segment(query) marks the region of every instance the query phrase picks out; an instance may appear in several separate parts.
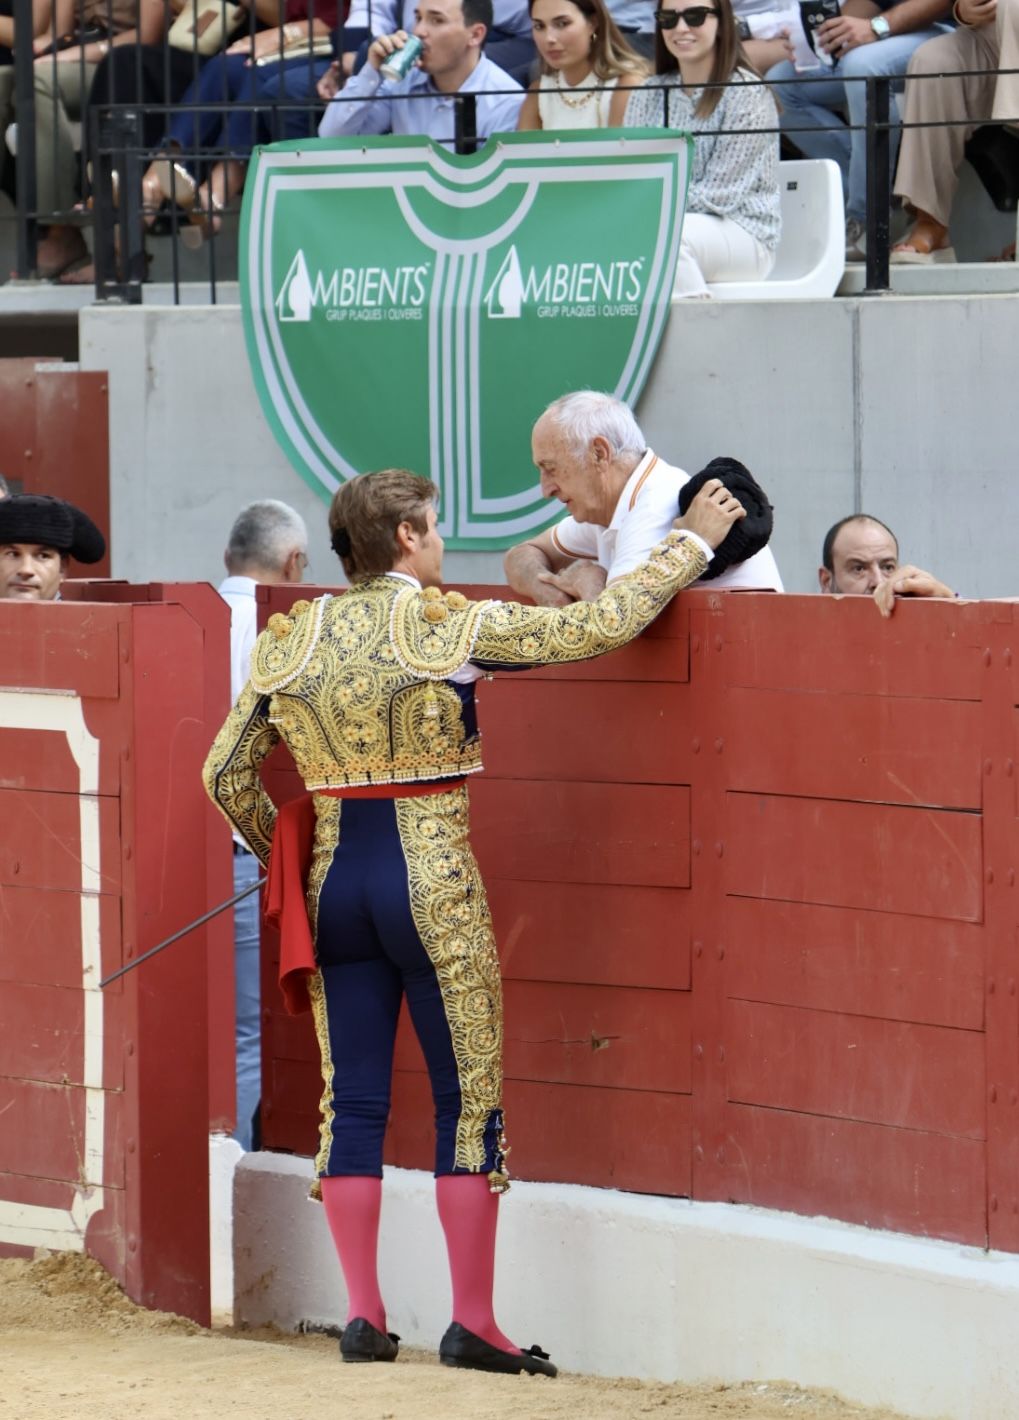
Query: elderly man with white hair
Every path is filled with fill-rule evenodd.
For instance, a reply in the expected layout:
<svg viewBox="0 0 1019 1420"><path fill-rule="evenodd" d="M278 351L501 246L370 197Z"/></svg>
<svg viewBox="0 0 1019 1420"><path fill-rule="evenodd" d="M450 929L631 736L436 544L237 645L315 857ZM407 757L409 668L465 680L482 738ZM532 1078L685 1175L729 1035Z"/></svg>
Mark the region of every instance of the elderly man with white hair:
<svg viewBox="0 0 1019 1420"><path fill-rule="evenodd" d="M252 502L236 516L223 557L228 575L218 589L231 611L231 690L234 703L250 678L252 653L257 636L256 586L301 583L307 566L308 533L302 517L287 504L273 498ZM253 1147L254 1120L261 1098L260 938L258 895L253 893L234 908L235 969L236 1101L237 1120L234 1137L244 1149ZM257 881L260 865L242 838L234 834L234 889L237 894Z"/></svg>
<svg viewBox="0 0 1019 1420"><path fill-rule="evenodd" d="M532 431L532 454L545 496L558 498L570 514L551 529L509 549L503 561L508 584L540 605L559 606L596 597L605 584L618 580L642 562L651 548L667 534L677 516L679 491L688 480L688 474L666 463L650 449L629 406L608 394L583 390L563 396L547 407ZM718 590L784 590L771 549L765 547L744 562L730 567L710 584Z"/></svg>

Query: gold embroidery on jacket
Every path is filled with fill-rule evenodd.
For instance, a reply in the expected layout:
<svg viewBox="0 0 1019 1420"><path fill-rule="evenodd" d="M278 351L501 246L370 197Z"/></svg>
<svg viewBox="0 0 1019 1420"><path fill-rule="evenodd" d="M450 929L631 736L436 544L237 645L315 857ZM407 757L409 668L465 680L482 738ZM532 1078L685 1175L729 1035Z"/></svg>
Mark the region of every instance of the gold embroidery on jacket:
<svg viewBox="0 0 1019 1420"><path fill-rule="evenodd" d="M450 1030L461 1093L461 1114L457 1124L454 1166L476 1172L485 1165L485 1131L493 1112L501 1108L503 1019L500 972L487 897L468 839L468 799L465 787L433 795L395 800L397 821L408 869L411 909L418 935L435 969Z"/></svg>
<svg viewBox="0 0 1019 1420"><path fill-rule="evenodd" d="M308 990L320 1052L323 1089L320 1105L320 1141L315 1163L316 1176L321 1176L327 1168L332 1143L334 1075L324 983L320 968L308 976ZM317 940L319 898L339 841L341 826L341 799L317 795L314 800L316 819L312 859L306 889L306 906L313 942Z"/></svg>
<svg viewBox="0 0 1019 1420"><path fill-rule="evenodd" d="M276 813L275 807L262 786L259 767L278 742L279 736L267 718L265 699L254 691L249 683L242 692L212 744L203 769L203 781L207 792L236 831L240 833L264 865L268 859Z"/></svg>

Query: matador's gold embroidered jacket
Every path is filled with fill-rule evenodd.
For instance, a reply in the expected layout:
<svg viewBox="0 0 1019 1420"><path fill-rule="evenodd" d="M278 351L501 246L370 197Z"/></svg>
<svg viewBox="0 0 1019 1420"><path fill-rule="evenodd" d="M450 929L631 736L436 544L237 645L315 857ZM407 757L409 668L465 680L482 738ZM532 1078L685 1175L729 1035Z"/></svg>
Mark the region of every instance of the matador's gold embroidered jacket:
<svg viewBox="0 0 1019 1420"><path fill-rule="evenodd" d="M287 617L276 613L256 643L249 681L212 746L203 772L207 791L263 863L268 861L276 809L260 784L259 766L281 737L287 743L308 790L360 785L419 783L459 777L482 769L473 687L449 679L468 664L486 671L581 661L621 647L645 629L676 592L702 575L708 559L696 541L674 531L632 573L607 587L596 600L554 609L497 601L470 602L459 593L417 588L387 575L360 582L344 595L296 603Z"/></svg>

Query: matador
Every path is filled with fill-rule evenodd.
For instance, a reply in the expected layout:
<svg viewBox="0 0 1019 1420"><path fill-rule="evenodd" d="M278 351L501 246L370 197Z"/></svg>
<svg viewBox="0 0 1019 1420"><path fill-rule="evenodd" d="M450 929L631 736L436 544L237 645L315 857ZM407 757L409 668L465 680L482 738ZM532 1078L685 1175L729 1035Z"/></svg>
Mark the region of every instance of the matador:
<svg viewBox="0 0 1019 1420"><path fill-rule="evenodd" d="M493 672L585 660L621 647L642 631L681 588L698 578L743 508L716 479L704 487L677 528L634 570L592 601L557 609L479 600L440 590L443 544L436 527L436 486L409 472L393 469L357 476L338 489L329 512L331 535L352 588L272 615L253 652L251 677L211 749L205 768L206 789L269 871L267 914L281 926L281 983L289 1008L312 1010L325 1080L316 1178L347 1286L348 1314L339 1347L345 1361L393 1361L399 1339L388 1333L377 1271L383 1142L389 1111L395 1032L404 996L426 1061L435 1104L437 1205L446 1240L453 1291L452 1322L439 1344L445 1365L555 1376L556 1368L539 1346L521 1350L498 1328L492 1307L498 1195L508 1187L502 1094L503 996L489 905L469 841L467 778L482 768L474 693L476 679ZM259 766L280 739L289 747L308 794L277 811L261 784Z"/></svg>

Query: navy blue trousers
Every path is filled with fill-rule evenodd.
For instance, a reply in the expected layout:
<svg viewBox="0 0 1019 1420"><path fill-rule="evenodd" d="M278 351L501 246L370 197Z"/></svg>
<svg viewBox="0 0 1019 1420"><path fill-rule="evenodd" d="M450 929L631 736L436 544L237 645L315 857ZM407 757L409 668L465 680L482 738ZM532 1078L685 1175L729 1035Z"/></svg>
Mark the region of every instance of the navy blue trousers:
<svg viewBox="0 0 1019 1420"><path fill-rule="evenodd" d="M401 1003L404 996L427 1065L435 1108L437 1175L502 1170L501 1059L501 997L487 902L468 841L466 789L461 788L416 799L319 799L315 857L308 894L319 970L311 984L325 1080L319 1174L326 1176L380 1176L390 1102L394 1044Z"/></svg>

